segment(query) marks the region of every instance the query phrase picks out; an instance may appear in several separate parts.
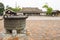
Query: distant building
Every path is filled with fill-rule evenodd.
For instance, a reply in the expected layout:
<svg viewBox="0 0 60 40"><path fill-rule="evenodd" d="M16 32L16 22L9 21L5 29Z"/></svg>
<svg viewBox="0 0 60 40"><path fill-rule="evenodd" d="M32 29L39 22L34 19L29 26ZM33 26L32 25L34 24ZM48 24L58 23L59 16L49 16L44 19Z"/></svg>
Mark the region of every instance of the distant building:
<svg viewBox="0 0 60 40"><path fill-rule="evenodd" d="M41 13L40 11L40 16L46 16L46 11L42 11Z"/></svg>
<svg viewBox="0 0 60 40"><path fill-rule="evenodd" d="M37 8L25 7L27 8L22 8L22 10L21 10L16 14L18 15L23 13L23 15L34 16L40 16L40 13L43 11Z"/></svg>
<svg viewBox="0 0 60 40"><path fill-rule="evenodd" d="M60 11L58 10L53 10L51 15L50 16L60 16ZM46 12L48 11L43 11L39 14L42 16L49 16L45 14L47 13Z"/></svg>
<svg viewBox="0 0 60 40"><path fill-rule="evenodd" d="M60 11L58 10L53 10L52 13L52 15L56 16L60 16Z"/></svg>
<svg viewBox="0 0 60 40"><path fill-rule="evenodd" d="M41 9L37 8L27 7L23 7L20 11L16 13L11 10L9 10L9 9L5 11L5 15L22 15L33 16L49 16L49 15L46 14L46 11L42 11ZM60 11L58 10L53 10L51 15L50 16L55 16L60 16Z"/></svg>

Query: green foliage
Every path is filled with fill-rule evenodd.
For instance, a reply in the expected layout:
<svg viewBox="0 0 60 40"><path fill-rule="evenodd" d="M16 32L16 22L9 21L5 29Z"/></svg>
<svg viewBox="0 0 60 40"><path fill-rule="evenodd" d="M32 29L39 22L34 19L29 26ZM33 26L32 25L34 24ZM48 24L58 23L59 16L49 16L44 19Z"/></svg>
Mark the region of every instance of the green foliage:
<svg viewBox="0 0 60 40"><path fill-rule="evenodd" d="M18 7L16 7L11 9L15 12L21 11L20 10L22 9Z"/></svg>
<svg viewBox="0 0 60 40"><path fill-rule="evenodd" d="M47 5L46 4L42 7L45 8L46 8L47 12L45 13L48 15L52 15L52 11L53 9Z"/></svg>
<svg viewBox="0 0 60 40"><path fill-rule="evenodd" d="M48 8L48 5L46 4L42 7L44 8Z"/></svg>
<svg viewBox="0 0 60 40"><path fill-rule="evenodd" d="M4 8L4 4L2 3L0 3L0 15L3 15Z"/></svg>
<svg viewBox="0 0 60 40"><path fill-rule="evenodd" d="M54 10L50 7L48 7L47 10L47 15L52 15L52 10Z"/></svg>
<svg viewBox="0 0 60 40"><path fill-rule="evenodd" d="M19 7L12 8L12 7L7 6L6 9L9 9L15 12L17 12L21 10L21 8Z"/></svg>

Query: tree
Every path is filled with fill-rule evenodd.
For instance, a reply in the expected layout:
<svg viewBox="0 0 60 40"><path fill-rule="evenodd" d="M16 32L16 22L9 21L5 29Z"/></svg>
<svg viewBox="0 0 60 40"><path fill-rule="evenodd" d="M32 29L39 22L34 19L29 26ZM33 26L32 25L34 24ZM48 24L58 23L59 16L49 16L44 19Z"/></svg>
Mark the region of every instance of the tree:
<svg viewBox="0 0 60 40"><path fill-rule="evenodd" d="M15 12L17 12L21 10L21 8L19 6L14 8L7 6L6 5L6 9L9 9Z"/></svg>
<svg viewBox="0 0 60 40"><path fill-rule="evenodd" d="M53 9L46 4L42 7L45 8L46 8L47 12L45 13L48 15L52 15L52 13Z"/></svg>
<svg viewBox="0 0 60 40"><path fill-rule="evenodd" d="M3 15L4 8L4 4L2 3L0 3L0 15Z"/></svg>
<svg viewBox="0 0 60 40"><path fill-rule="evenodd" d="M20 11L21 9L19 6L12 9L12 10L16 12Z"/></svg>

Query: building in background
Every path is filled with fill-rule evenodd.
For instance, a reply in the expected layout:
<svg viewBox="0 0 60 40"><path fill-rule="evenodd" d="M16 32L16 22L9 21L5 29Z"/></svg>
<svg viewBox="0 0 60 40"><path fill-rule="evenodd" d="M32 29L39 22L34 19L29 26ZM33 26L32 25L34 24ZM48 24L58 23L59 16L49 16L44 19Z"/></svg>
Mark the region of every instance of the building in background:
<svg viewBox="0 0 60 40"><path fill-rule="evenodd" d="M17 13L19 16L20 12L22 14L23 12L23 15L34 16L40 16L40 13L43 11L37 8L25 7L27 8L23 8Z"/></svg>

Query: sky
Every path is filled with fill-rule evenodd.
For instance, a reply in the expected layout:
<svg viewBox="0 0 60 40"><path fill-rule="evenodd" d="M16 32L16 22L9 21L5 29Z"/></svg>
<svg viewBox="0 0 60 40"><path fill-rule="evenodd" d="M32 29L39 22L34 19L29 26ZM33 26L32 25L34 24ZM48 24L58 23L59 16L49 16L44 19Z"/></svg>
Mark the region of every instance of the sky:
<svg viewBox="0 0 60 40"><path fill-rule="evenodd" d="M46 9L42 8L43 5L47 3L47 4L55 10L60 10L60 0L0 0L0 2L2 2L5 6L5 8L8 4L10 7L15 7L17 5L21 7L36 7L40 9L44 10Z"/></svg>

